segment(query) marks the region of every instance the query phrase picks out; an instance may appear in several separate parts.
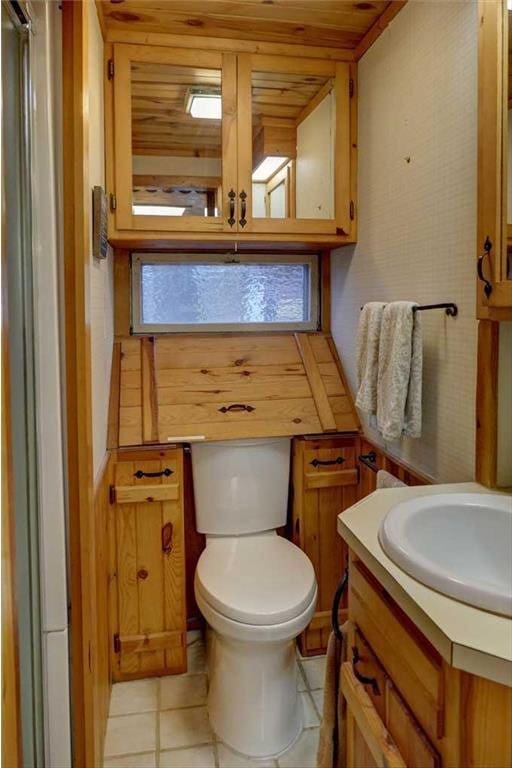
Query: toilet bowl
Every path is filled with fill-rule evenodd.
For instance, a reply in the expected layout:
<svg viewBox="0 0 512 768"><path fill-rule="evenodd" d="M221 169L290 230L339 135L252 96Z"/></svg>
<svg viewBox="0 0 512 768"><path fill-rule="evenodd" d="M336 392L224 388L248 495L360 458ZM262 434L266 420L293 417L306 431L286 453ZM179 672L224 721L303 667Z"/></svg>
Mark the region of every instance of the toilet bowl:
<svg viewBox="0 0 512 768"><path fill-rule="evenodd" d="M213 729L221 740L240 753L255 757L268 757L280 754L292 744L302 730L302 711L297 689L297 670L295 639L309 623L315 610L317 587L312 563L300 549L275 531L286 522L290 442L287 438L192 445L192 459L198 531L206 533L206 547L198 560L194 585L197 604L208 624L208 710Z"/></svg>
<svg viewBox="0 0 512 768"><path fill-rule="evenodd" d="M208 707L212 727L222 741L243 754L260 757L279 754L291 745L302 729L302 713L297 692L297 669L294 640L307 626L315 610L317 591L313 569L308 558L293 544L272 532L266 535L215 539L209 542L198 563L195 580L195 594L198 605L209 626L208 659L209 684Z"/></svg>

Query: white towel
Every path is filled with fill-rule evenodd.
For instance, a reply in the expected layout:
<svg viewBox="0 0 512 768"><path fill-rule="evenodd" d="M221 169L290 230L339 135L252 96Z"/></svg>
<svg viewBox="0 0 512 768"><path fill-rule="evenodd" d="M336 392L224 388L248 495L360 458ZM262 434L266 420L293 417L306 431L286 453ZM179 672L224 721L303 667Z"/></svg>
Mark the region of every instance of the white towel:
<svg viewBox="0 0 512 768"><path fill-rule="evenodd" d="M386 304L379 302L371 302L364 305L359 320L357 342L357 362L358 390L356 398L356 406L370 417L370 421L374 424L377 412L377 392L379 349L379 343L383 311Z"/></svg>
<svg viewBox="0 0 512 768"><path fill-rule="evenodd" d="M416 303L401 301L387 304L383 313L379 349L379 359L377 393L377 426L385 440L397 440L402 434L412 437L421 437L422 361L422 337L420 315L412 311Z"/></svg>
<svg viewBox="0 0 512 768"><path fill-rule="evenodd" d="M377 473L376 488L379 489L399 487L405 486L406 484L385 470L379 470Z"/></svg>

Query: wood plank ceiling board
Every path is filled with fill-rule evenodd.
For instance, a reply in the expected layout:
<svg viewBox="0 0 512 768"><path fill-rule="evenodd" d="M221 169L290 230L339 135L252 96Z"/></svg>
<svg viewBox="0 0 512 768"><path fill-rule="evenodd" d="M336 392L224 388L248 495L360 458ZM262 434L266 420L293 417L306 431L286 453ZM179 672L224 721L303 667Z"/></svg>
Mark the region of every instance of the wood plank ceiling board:
<svg viewBox="0 0 512 768"><path fill-rule="evenodd" d="M99 4L103 11L103 17L107 32L128 30L149 33L198 36L234 39L258 40L263 42L325 47L354 50L360 42L391 3L386 0L372 0L357 2L350 2L345 0L107 0L101 0Z"/></svg>
<svg viewBox="0 0 512 768"><path fill-rule="evenodd" d="M347 391L339 364L330 346L330 336L311 334L234 335L172 335L153 338L154 358L145 376L155 376L151 386L141 385L141 350L151 346L147 339L123 339L120 378L119 447L155 443L161 444L198 439L214 440L235 438L316 434L326 431L358 431L359 425L351 398ZM151 414L154 427L149 433L142 428L147 413ZM303 361L304 345L310 351L307 370ZM146 390L153 399L153 403L143 402Z"/></svg>

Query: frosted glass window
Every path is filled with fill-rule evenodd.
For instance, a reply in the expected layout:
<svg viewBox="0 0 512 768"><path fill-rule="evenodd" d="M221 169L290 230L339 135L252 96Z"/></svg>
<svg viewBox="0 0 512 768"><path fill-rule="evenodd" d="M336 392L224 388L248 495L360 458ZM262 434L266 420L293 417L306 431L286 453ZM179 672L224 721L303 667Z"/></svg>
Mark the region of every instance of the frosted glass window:
<svg viewBox="0 0 512 768"><path fill-rule="evenodd" d="M263 328L317 328L317 275L316 262L310 257L296 257L296 261L281 262L244 260L239 263L215 261L155 260L155 256L143 255L134 258L133 290L134 329L142 332L150 330L220 330L239 328L259 330Z"/></svg>

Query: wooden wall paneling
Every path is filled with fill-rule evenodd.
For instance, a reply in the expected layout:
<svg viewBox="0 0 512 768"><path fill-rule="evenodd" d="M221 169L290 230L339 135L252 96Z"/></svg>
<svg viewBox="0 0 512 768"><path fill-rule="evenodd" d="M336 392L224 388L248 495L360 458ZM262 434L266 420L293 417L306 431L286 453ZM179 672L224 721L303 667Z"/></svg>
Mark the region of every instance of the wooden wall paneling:
<svg viewBox="0 0 512 768"><path fill-rule="evenodd" d="M95 736L100 726L94 700L94 679L90 662L95 657L93 596L95 583L93 514L91 370L91 347L88 305L90 245L88 154L88 5L80 0L64 0L62 4L63 86L63 150L64 188L63 200L66 380L69 523L71 621L71 661L74 765L78 768L100 764L102 756L96 753L99 741Z"/></svg>
<svg viewBox="0 0 512 768"><path fill-rule="evenodd" d="M320 258L320 298L321 302L320 323L321 330L325 333L330 333L331 329L331 262L330 251L322 251Z"/></svg>
<svg viewBox="0 0 512 768"><path fill-rule="evenodd" d="M116 249L114 253L114 333L116 337L121 337L128 336L131 331L131 278L130 255L129 251Z"/></svg>
<svg viewBox="0 0 512 768"><path fill-rule="evenodd" d="M121 367L120 388L121 386L119 421L119 446L143 445L142 422L142 378L141 345L140 339L126 339L121 342Z"/></svg>
<svg viewBox="0 0 512 768"><path fill-rule="evenodd" d="M141 368L142 390L141 394L142 398L142 415L143 443L153 443L158 442L158 410L156 386L155 373L154 348L154 337L146 337L141 340Z"/></svg>
<svg viewBox="0 0 512 768"><path fill-rule="evenodd" d="M191 630L202 626L203 620L195 599L194 586L194 576L198 560L205 547L205 536L197 531L195 513L194 493L190 450L185 449L183 455L183 482L185 535L186 583L187 628Z"/></svg>
<svg viewBox="0 0 512 768"><path fill-rule="evenodd" d="M312 392L318 414L323 431L336 431L336 423L320 372L307 334L297 333L295 338Z"/></svg>
<svg viewBox="0 0 512 768"><path fill-rule="evenodd" d="M478 326L477 388L476 393L476 434L475 457L475 479L487 487L496 487L497 479L497 441L498 419L498 375L499 353L499 324L490 320L480 320Z"/></svg>
<svg viewBox="0 0 512 768"><path fill-rule="evenodd" d="M351 140L351 104L352 98L350 94L350 72L349 65L345 63L336 63L335 90L336 116L335 149L335 220L337 230L351 237L351 159L352 155Z"/></svg>
<svg viewBox="0 0 512 768"><path fill-rule="evenodd" d="M462 713L461 720L462 738L461 742L463 751L461 765L476 766L512 766L512 730L510 726L512 719L512 688L477 676L461 673L461 687Z"/></svg>
<svg viewBox="0 0 512 768"><path fill-rule="evenodd" d="M112 365L111 372L108 422L107 449L111 450L119 447L119 421L120 405L121 383L120 379L121 375L121 344L118 342L114 342L113 346Z"/></svg>
<svg viewBox="0 0 512 768"><path fill-rule="evenodd" d="M351 219L349 240L353 242L357 242L358 232L358 68L357 64L350 64L349 71L349 76L352 82L352 93L350 101L350 199L353 204L350 210Z"/></svg>

